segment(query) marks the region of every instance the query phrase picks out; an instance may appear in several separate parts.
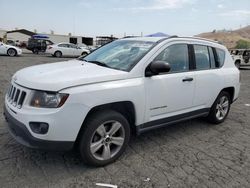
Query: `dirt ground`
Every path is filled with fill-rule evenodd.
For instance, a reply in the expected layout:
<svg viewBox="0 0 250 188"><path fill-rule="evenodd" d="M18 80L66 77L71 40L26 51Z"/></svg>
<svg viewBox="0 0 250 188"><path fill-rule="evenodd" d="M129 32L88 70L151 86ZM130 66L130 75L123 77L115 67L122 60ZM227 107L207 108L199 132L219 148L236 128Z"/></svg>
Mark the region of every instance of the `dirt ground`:
<svg viewBox="0 0 250 188"><path fill-rule="evenodd" d="M157 130L146 133L138 137L133 137L124 155L116 162L108 166L100 168L91 168L84 165L76 152L69 152L63 153L38 151L26 148L20 145L8 134L2 108L0 108L0 187L54 187L69 187L73 188L78 187L97 187L95 183L108 183L126 188L131 187L141 187L145 188L158 187L228 187L250 187L250 104L250 84L250 68L241 69L242 84L241 87L240 98L233 104L229 115L227 119L223 124L217 125L212 125L200 119L192 120L181 123ZM9 85L9 81L13 73L24 67L40 64L66 60L62 58L58 59L44 55L23 54L21 57L14 57L0 56L0 105L3 106L4 102L4 93Z"/></svg>

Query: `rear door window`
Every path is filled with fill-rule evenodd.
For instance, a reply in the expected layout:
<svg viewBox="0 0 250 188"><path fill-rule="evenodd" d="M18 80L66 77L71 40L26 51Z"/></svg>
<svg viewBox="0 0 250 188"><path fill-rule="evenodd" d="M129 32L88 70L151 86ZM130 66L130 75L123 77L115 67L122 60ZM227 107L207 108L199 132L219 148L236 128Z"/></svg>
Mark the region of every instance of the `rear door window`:
<svg viewBox="0 0 250 188"><path fill-rule="evenodd" d="M194 49L196 64L196 69L199 70L203 70L210 69L210 63L208 47L207 46L199 45L194 45Z"/></svg>
<svg viewBox="0 0 250 188"><path fill-rule="evenodd" d="M73 44L68 44L69 48L77 48L77 46Z"/></svg>

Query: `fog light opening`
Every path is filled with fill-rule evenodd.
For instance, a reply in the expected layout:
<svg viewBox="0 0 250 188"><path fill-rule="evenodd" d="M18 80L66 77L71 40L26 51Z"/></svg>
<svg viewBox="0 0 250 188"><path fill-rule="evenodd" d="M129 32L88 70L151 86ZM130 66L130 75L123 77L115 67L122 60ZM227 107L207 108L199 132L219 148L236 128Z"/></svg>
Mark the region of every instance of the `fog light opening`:
<svg viewBox="0 0 250 188"><path fill-rule="evenodd" d="M47 133L49 128L49 124L44 122L30 122L29 124L32 131L37 134L45 134Z"/></svg>

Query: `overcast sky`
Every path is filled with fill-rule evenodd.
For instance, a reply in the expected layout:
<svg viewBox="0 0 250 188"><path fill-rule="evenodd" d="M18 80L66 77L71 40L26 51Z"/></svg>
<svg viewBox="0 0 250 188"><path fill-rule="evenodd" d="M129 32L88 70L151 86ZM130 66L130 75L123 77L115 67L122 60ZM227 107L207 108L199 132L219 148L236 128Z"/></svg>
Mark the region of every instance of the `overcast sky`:
<svg viewBox="0 0 250 188"><path fill-rule="evenodd" d="M57 34L67 34L71 32L72 34L85 36L108 35L112 34L119 37L124 36L124 32L128 35L133 35L148 34L156 32L163 32L172 35L188 36L197 34L215 29L233 29L250 24L250 0L70 0L42 0L38 1L30 0L0 0L0 28L10 30L16 28L23 28L34 31L35 28L40 33L45 32L49 33L51 29Z"/></svg>

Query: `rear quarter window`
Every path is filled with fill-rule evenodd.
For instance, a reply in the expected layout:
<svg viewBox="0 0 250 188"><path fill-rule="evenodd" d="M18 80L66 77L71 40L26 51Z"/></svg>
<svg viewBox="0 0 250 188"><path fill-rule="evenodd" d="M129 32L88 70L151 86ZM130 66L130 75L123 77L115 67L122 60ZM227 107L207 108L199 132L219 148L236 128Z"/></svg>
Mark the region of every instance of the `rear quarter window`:
<svg viewBox="0 0 250 188"><path fill-rule="evenodd" d="M224 65L225 57L225 51L221 49L216 48L217 58L218 64L219 62L219 67L222 67Z"/></svg>

